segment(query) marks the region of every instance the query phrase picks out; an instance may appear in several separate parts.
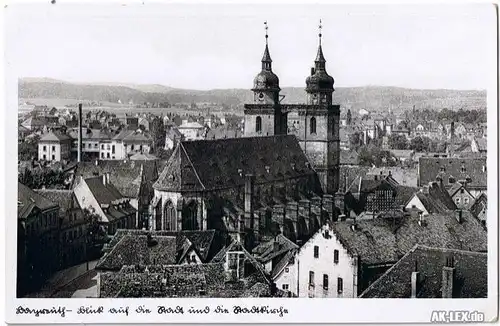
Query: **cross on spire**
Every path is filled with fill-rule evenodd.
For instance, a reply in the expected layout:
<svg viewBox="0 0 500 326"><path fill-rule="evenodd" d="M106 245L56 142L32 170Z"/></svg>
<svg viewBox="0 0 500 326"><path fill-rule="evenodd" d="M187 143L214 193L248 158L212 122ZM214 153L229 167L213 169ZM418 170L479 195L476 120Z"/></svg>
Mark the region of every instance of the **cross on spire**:
<svg viewBox="0 0 500 326"><path fill-rule="evenodd" d="M265 27L265 32L266 44L267 46L268 40L268 25L266 20L264 23Z"/></svg>
<svg viewBox="0 0 500 326"><path fill-rule="evenodd" d="M321 46L322 34L322 21L320 18L319 25L319 35L318 33L319 39L319 43Z"/></svg>

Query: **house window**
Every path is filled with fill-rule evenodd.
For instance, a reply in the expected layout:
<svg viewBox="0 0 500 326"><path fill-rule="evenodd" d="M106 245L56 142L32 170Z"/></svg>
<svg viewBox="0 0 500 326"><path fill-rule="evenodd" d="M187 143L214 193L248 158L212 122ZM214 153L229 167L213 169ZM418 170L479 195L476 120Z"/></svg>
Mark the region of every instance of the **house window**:
<svg viewBox="0 0 500 326"><path fill-rule="evenodd" d="M309 273L309 284L310 286L314 286L314 273L315 272L311 271Z"/></svg>
<svg viewBox="0 0 500 326"><path fill-rule="evenodd" d="M464 193L464 189L462 188L460 191L461 195L462 194Z"/></svg>
<svg viewBox="0 0 500 326"><path fill-rule="evenodd" d="M134 150L134 145L132 144L131 146L131 150Z"/></svg>
<svg viewBox="0 0 500 326"><path fill-rule="evenodd" d="M282 287L283 290L288 291L289 289L289 284L283 284Z"/></svg>
<svg viewBox="0 0 500 326"><path fill-rule="evenodd" d="M328 276L329 275L325 274L323 276L323 288L324 290L328 290Z"/></svg>
<svg viewBox="0 0 500 326"><path fill-rule="evenodd" d="M316 118L314 117L313 116L310 120L310 134L315 134L316 132Z"/></svg>
<svg viewBox="0 0 500 326"><path fill-rule="evenodd" d="M334 263L337 264L338 264L339 260L339 250L334 250Z"/></svg>
<svg viewBox="0 0 500 326"><path fill-rule="evenodd" d="M115 145L112 145L112 154L115 154Z"/></svg>
<svg viewBox="0 0 500 326"><path fill-rule="evenodd" d="M451 183L455 183L455 179L454 178L450 176L448 182Z"/></svg>
<svg viewBox="0 0 500 326"><path fill-rule="evenodd" d="M469 203L469 199L470 198L466 197L464 199L464 204L468 204Z"/></svg>
<svg viewBox="0 0 500 326"><path fill-rule="evenodd" d="M458 197L455 199L456 203L456 204L460 204L460 198Z"/></svg>
<svg viewBox="0 0 500 326"><path fill-rule="evenodd" d="M466 169L464 165L462 165L461 170L462 173L465 173L466 171Z"/></svg>
<svg viewBox="0 0 500 326"><path fill-rule="evenodd" d="M46 151L46 146L44 145L43 147L43 151Z"/></svg>
<svg viewBox="0 0 500 326"><path fill-rule="evenodd" d="M143 147L143 146L141 144L139 149L142 153Z"/></svg>
<svg viewBox="0 0 500 326"><path fill-rule="evenodd" d="M52 155L52 160L55 160L55 155Z"/></svg>
<svg viewBox="0 0 500 326"><path fill-rule="evenodd" d="M314 246L314 258L319 258L319 246Z"/></svg>
<svg viewBox="0 0 500 326"><path fill-rule="evenodd" d="M259 116L257 116L256 119L256 132L261 132L262 130L262 118Z"/></svg>
<svg viewBox="0 0 500 326"><path fill-rule="evenodd" d="M56 150L55 146L52 146L52 151L55 151Z"/></svg>
<svg viewBox="0 0 500 326"><path fill-rule="evenodd" d="M104 150L104 144L102 144L101 147L102 150Z"/></svg>
<svg viewBox="0 0 500 326"><path fill-rule="evenodd" d="M82 146L83 150L85 147L85 143L83 143Z"/></svg>
<svg viewBox="0 0 500 326"><path fill-rule="evenodd" d="M110 153L108 152L107 151L106 156L109 160L110 156Z"/></svg>
<svg viewBox="0 0 500 326"><path fill-rule="evenodd" d="M43 160L45 160L46 159L46 155L44 153L43 155Z"/></svg>
<svg viewBox="0 0 500 326"><path fill-rule="evenodd" d="M339 277L337 280L337 291L339 294L343 293L343 279Z"/></svg>
<svg viewBox="0 0 500 326"><path fill-rule="evenodd" d="M289 273L289 268L287 268L289 267L285 268L285 273Z"/></svg>
<svg viewBox="0 0 500 326"><path fill-rule="evenodd" d="M96 142L94 145L95 148L98 148L98 144Z"/></svg>
<svg viewBox="0 0 500 326"><path fill-rule="evenodd" d="M110 146L111 145L107 144L106 149L109 150L110 150Z"/></svg>
<svg viewBox="0 0 500 326"><path fill-rule="evenodd" d="M101 154L101 158L104 158L104 153L102 152Z"/></svg>

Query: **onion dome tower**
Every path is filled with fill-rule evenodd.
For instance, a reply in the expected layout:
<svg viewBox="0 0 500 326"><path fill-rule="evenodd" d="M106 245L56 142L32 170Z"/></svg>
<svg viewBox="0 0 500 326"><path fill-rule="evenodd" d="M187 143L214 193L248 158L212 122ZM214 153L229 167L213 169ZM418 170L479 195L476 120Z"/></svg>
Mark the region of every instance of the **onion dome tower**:
<svg viewBox="0 0 500 326"><path fill-rule="evenodd" d="M279 79L277 75L272 71L272 61L269 50L268 43L268 35L267 31L268 29L267 22L265 22L265 28L266 32L265 37L266 43L264 53L261 61L262 63L262 68L261 70L254 79L254 85L252 90L254 94L254 103L265 104L275 104L279 102L279 94L280 90L279 83Z"/></svg>
<svg viewBox="0 0 500 326"><path fill-rule="evenodd" d="M322 47L322 25L320 19L319 32L319 45L314 68L311 68L311 75L306 78L306 88L308 104L317 105L321 104L324 105L332 105L332 97L334 89L334 78L329 75L326 71L326 61L323 54Z"/></svg>

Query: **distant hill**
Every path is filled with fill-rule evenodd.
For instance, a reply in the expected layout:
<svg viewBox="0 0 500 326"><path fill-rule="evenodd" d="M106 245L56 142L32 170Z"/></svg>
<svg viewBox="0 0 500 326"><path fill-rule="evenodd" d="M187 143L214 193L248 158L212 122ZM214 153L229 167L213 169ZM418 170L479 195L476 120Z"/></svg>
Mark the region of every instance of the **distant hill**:
<svg viewBox="0 0 500 326"><path fill-rule="evenodd" d="M175 103L210 102L226 105L234 110L241 111L243 104L252 102L252 92L247 89L217 89L205 91L173 88L156 84L148 84L144 85L112 83L72 83L46 78L25 78L19 80L19 98L26 100L31 98L66 99L116 103L120 101L125 104L131 101L136 104L164 102ZM342 108L349 108L356 112L361 108L376 112L391 110L396 113L410 109L415 105L417 109L437 109L446 108L456 110L461 109L486 109L486 91L468 90L454 90L438 89L434 90L422 89L411 89L395 87L367 86L365 87L338 87L334 94L335 102L340 104ZM304 88L298 87L284 87L281 93L286 96L282 103L304 103L306 97Z"/></svg>

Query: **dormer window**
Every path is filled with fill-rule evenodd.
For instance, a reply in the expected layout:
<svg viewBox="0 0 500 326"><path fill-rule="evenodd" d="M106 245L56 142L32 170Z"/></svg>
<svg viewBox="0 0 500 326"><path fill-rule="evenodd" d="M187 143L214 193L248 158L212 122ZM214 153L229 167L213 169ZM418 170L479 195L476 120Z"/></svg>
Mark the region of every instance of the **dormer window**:
<svg viewBox="0 0 500 326"><path fill-rule="evenodd" d="M452 184L450 183L455 183L456 180L455 179L453 176L450 176L448 180L449 183Z"/></svg>
<svg viewBox="0 0 500 326"><path fill-rule="evenodd" d="M440 172L445 172L445 170L446 170L444 166L441 166L440 168Z"/></svg>

